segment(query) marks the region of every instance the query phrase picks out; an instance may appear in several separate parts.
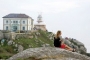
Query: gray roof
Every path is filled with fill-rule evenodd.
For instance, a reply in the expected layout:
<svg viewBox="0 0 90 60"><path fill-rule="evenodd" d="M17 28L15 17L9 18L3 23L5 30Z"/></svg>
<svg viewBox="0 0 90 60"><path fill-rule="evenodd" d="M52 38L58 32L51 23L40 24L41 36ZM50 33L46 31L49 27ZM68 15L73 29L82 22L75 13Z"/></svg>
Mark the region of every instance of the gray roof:
<svg viewBox="0 0 90 60"><path fill-rule="evenodd" d="M30 18L28 15L24 14L16 14L12 13L14 14L9 14L3 17L4 18Z"/></svg>

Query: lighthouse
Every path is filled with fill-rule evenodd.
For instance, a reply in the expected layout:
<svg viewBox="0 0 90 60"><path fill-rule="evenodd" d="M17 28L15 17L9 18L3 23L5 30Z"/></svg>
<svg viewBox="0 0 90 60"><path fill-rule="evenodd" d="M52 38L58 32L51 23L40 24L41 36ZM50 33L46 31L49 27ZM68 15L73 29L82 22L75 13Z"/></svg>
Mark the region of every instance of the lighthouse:
<svg viewBox="0 0 90 60"><path fill-rule="evenodd" d="M37 18L37 24L34 25L34 26L37 30L41 30L46 31L46 26L43 21L42 19L42 15L40 13Z"/></svg>
<svg viewBox="0 0 90 60"><path fill-rule="evenodd" d="M42 16L40 15L38 15L37 20L38 24L44 21L42 21Z"/></svg>

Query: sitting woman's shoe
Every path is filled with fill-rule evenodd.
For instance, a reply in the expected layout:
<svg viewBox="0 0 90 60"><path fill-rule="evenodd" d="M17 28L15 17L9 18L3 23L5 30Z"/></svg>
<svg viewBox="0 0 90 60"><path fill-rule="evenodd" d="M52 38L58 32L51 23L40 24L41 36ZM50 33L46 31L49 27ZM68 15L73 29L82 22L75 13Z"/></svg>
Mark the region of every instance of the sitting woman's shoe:
<svg viewBox="0 0 90 60"><path fill-rule="evenodd" d="M74 48L72 52L75 52L76 50Z"/></svg>

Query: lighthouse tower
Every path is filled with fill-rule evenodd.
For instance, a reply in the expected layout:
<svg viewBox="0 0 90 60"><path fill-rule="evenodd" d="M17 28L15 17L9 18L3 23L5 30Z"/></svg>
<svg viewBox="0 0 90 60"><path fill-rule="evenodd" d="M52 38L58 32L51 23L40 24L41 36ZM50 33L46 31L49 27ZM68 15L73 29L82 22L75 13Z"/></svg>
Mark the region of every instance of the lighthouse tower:
<svg viewBox="0 0 90 60"><path fill-rule="evenodd" d="M34 27L38 30L39 29L45 31L46 31L46 26L43 22L42 19L42 15L40 15L42 14L38 15L37 20L37 24L34 25Z"/></svg>
<svg viewBox="0 0 90 60"><path fill-rule="evenodd" d="M38 15L37 20L38 24L39 24L44 21L42 21L42 16L40 15Z"/></svg>

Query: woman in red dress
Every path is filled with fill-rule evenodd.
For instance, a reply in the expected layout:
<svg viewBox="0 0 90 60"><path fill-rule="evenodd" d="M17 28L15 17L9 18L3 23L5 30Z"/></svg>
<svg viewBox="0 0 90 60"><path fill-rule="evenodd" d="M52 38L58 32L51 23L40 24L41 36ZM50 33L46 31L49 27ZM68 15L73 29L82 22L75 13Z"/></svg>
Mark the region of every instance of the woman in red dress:
<svg viewBox="0 0 90 60"><path fill-rule="evenodd" d="M64 45L64 41L62 39L61 42L60 48L65 49L71 51L75 52L74 51L76 50L72 48L65 44Z"/></svg>
<svg viewBox="0 0 90 60"><path fill-rule="evenodd" d="M72 48L65 44L64 43L63 39L62 41L60 37L61 35L61 31L57 31L57 32L54 38L54 46L57 47L71 51L75 52L74 51L76 50Z"/></svg>

